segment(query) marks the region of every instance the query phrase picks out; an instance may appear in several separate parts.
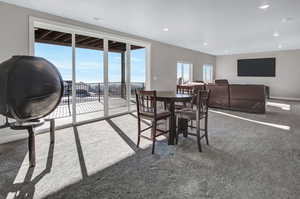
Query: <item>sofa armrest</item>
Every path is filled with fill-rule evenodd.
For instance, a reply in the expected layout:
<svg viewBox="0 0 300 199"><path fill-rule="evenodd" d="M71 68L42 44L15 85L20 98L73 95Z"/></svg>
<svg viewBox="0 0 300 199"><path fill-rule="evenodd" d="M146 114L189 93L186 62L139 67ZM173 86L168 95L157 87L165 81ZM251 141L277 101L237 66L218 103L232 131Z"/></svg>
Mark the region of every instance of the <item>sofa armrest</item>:
<svg viewBox="0 0 300 199"><path fill-rule="evenodd" d="M266 98L266 94L265 92L266 90L264 85L245 85L233 84L229 86L230 94L230 103L231 109L250 112L257 113L265 113Z"/></svg>
<svg viewBox="0 0 300 199"><path fill-rule="evenodd" d="M227 85L208 84L206 86L206 89L210 90L209 102L209 106L211 107L222 108L229 108L230 106L230 105L229 86Z"/></svg>

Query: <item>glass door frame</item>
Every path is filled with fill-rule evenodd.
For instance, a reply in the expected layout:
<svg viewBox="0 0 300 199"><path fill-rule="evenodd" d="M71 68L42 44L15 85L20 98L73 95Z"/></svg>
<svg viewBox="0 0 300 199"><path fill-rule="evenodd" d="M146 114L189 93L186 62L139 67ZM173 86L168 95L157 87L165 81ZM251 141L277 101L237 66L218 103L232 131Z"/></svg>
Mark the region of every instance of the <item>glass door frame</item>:
<svg viewBox="0 0 300 199"><path fill-rule="evenodd" d="M73 125L95 121L117 116L118 115L122 115L131 112L130 106L131 86L131 59L131 45L136 45L144 47L146 49L145 60L146 72L145 83L146 89L151 89L151 72L150 68L151 64L151 43L126 37L123 37L119 35L93 30L72 25L49 20L30 16L29 19L29 55L34 56L35 54L34 50L35 38L35 28L41 28L68 33L72 35L72 112L72 123ZM104 100L104 115L105 116L85 121L80 123L76 121L76 83L76 56L75 35L78 34L103 39L103 60ZM125 66L125 76L127 97L128 111L118 114L113 115L109 115L108 98L108 56L108 41L110 40L126 43Z"/></svg>

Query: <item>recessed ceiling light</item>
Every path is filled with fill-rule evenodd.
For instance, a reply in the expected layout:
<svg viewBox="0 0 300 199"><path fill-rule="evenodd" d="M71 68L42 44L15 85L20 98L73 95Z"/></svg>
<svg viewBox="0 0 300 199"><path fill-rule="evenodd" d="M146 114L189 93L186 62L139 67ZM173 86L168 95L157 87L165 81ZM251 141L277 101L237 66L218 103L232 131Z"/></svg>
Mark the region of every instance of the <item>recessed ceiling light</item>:
<svg viewBox="0 0 300 199"><path fill-rule="evenodd" d="M98 17L94 17L92 18L96 21L102 21L102 19Z"/></svg>
<svg viewBox="0 0 300 199"><path fill-rule="evenodd" d="M168 32L170 30L167 28L163 28L163 31Z"/></svg>
<svg viewBox="0 0 300 199"><path fill-rule="evenodd" d="M273 35L275 37L279 37L281 35L277 32L274 32Z"/></svg>
<svg viewBox="0 0 300 199"><path fill-rule="evenodd" d="M209 44L206 42L204 42L203 45L206 46Z"/></svg>
<svg viewBox="0 0 300 199"><path fill-rule="evenodd" d="M285 19L284 17L281 21L283 22L281 23L287 23L292 21L294 19L291 17L287 17Z"/></svg>
<svg viewBox="0 0 300 199"><path fill-rule="evenodd" d="M281 43L280 45L279 43L278 48L281 49L282 47Z"/></svg>
<svg viewBox="0 0 300 199"><path fill-rule="evenodd" d="M268 9L270 6L269 4L264 4L260 6L259 5L259 9L264 10Z"/></svg>

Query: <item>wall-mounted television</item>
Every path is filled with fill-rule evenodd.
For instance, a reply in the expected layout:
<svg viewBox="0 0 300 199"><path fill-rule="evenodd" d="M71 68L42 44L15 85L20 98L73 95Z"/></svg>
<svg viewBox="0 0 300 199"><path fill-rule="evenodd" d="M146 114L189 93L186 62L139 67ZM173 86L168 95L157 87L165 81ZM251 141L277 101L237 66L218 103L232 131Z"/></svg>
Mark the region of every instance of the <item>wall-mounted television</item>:
<svg viewBox="0 0 300 199"><path fill-rule="evenodd" d="M260 58L258 59L239 59L237 62L237 68L238 76L244 76L263 77L275 77L276 73L276 59L274 58Z"/></svg>

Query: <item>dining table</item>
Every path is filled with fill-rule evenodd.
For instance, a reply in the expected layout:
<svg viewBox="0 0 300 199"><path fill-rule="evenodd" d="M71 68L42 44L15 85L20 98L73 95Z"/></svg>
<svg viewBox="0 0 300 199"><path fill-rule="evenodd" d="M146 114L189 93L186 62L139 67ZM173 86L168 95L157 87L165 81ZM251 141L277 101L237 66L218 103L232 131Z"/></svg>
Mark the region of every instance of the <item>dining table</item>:
<svg viewBox="0 0 300 199"><path fill-rule="evenodd" d="M164 103L169 105L169 110L171 114L170 121L170 129L168 143L170 145L174 145L175 142L176 132L177 127L176 126L175 105L175 102L190 102L192 99L192 95L188 94L181 94L177 93L174 91L157 91L156 96L157 101L159 101L164 102Z"/></svg>

